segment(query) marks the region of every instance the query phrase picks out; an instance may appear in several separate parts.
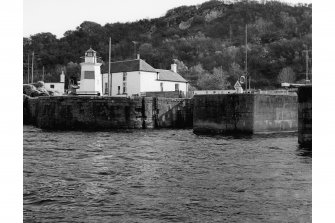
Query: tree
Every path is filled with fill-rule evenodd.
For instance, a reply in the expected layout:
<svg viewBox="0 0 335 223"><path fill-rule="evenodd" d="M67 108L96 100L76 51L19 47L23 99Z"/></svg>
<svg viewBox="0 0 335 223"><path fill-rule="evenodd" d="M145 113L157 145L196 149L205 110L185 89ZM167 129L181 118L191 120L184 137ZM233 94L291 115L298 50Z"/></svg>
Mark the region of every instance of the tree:
<svg viewBox="0 0 335 223"><path fill-rule="evenodd" d="M228 74L231 80L232 78L234 82L235 81L238 80L241 76L245 74L244 70L241 69L240 65L236 63L232 63L228 72Z"/></svg>
<svg viewBox="0 0 335 223"><path fill-rule="evenodd" d="M66 79L69 80L73 80L75 84L78 80L80 80L80 65L76 63L73 63L72 61L68 63L66 67Z"/></svg>
<svg viewBox="0 0 335 223"><path fill-rule="evenodd" d="M278 81L278 83L284 83L284 82L288 83L292 83L296 80L296 76L294 71L293 71L291 67L286 67L284 68L283 68L279 74L277 79Z"/></svg>
<svg viewBox="0 0 335 223"><path fill-rule="evenodd" d="M188 74L185 78L190 81L190 84L196 87L197 87L199 83L198 80L201 77L207 74L208 72L204 70L201 64L199 64L190 68Z"/></svg>
<svg viewBox="0 0 335 223"><path fill-rule="evenodd" d="M227 81L228 75L229 74L220 67L218 68L214 68L213 70L213 74L207 73L203 74L198 80L198 84L197 84L201 89L206 90L221 90L228 89L228 88L231 84Z"/></svg>

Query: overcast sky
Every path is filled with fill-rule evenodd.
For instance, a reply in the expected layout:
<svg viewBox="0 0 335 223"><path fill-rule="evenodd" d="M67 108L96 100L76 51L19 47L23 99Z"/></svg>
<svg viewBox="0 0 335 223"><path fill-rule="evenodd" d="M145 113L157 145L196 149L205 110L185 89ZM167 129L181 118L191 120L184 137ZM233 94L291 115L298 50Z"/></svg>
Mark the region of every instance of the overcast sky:
<svg viewBox="0 0 335 223"><path fill-rule="evenodd" d="M23 35L26 37L42 32L50 32L56 35L58 38L63 37L64 32L68 30L73 30L84 21L92 21L104 25L107 23L124 22L129 22L147 18L156 18L164 15L169 9L183 5L194 5L206 2L206 0L23 0ZM283 2L296 3L312 3L312 0L282 0Z"/></svg>

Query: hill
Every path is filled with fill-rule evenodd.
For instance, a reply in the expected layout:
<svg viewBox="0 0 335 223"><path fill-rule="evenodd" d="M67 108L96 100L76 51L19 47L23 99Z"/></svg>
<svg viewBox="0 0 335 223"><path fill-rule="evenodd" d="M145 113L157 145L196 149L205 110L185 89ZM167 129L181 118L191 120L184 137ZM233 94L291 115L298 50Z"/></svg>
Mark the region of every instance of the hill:
<svg viewBox="0 0 335 223"><path fill-rule="evenodd" d="M262 3L255 1L236 1L232 3L225 1L212 0L196 6L183 6L169 10L163 17L152 19L143 19L139 21L128 23L108 23L103 26L94 22L85 21L74 30L65 31L64 37L58 39L51 33L39 33L23 39L24 61L24 79L26 83L27 73L27 55L33 51L36 56L34 76L40 79L44 65L46 81L57 81L62 69L66 72L66 80L79 78L81 57L90 46L97 52L106 65L108 61L108 48L109 36L112 41L112 61L127 59L135 57L133 40L137 42L136 49L143 59L156 68L168 69L174 59L178 64L178 71L197 89L220 89L231 88L237 79L243 72L245 65L245 29L247 23L248 41L247 49L248 53L247 67L252 78L251 87L256 88L262 88L269 89L277 87L281 80L300 81L305 77L306 57L304 50L312 48L312 5L303 4L291 5L275 1L270 1ZM102 70L106 70L107 66L103 65Z"/></svg>

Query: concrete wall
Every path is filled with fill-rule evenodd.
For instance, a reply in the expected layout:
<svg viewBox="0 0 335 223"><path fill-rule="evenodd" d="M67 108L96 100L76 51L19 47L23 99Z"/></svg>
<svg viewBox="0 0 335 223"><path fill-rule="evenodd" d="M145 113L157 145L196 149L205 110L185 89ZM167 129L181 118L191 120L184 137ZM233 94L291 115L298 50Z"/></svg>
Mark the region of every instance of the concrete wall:
<svg viewBox="0 0 335 223"><path fill-rule="evenodd" d="M160 128L191 128L193 125L193 102L191 99L171 98L163 98L157 97L159 98L153 98L153 115L155 123L155 127Z"/></svg>
<svg viewBox="0 0 335 223"><path fill-rule="evenodd" d="M64 96L31 98L24 97L24 123L28 124L32 124L44 129L71 129L75 130L96 129L127 129L150 128L184 128L193 127L195 133L221 133L225 134L274 132L293 131L297 131L298 115L297 97L284 95L226 94L224 95L195 95L193 99L148 97L135 97L131 98L113 97Z"/></svg>
<svg viewBox="0 0 335 223"><path fill-rule="evenodd" d="M238 133L259 133L272 132L295 131L297 130L297 96L277 95L238 94L223 94L221 95L194 95L193 128L195 133L233 134Z"/></svg>
<svg viewBox="0 0 335 223"><path fill-rule="evenodd" d="M185 98L185 94L183 92L179 91L158 91L156 92L146 92L141 95L143 95L147 97L156 97L173 98Z"/></svg>
<svg viewBox="0 0 335 223"><path fill-rule="evenodd" d="M122 97L101 97L79 96L63 96L30 98L24 95L23 105L24 111L24 124L31 124L43 129L58 130L66 130L123 129L158 128L179 128L192 127L192 109L193 105L190 100L184 99L159 98L143 97L126 98Z"/></svg>
<svg viewBox="0 0 335 223"><path fill-rule="evenodd" d="M299 144L305 147L312 147L312 86L305 86L303 87L299 87L298 90L298 140Z"/></svg>
<svg viewBox="0 0 335 223"><path fill-rule="evenodd" d="M192 91L192 94L195 95L200 95L215 94L231 94L236 93L236 90L200 90L198 91Z"/></svg>
<svg viewBox="0 0 335 223"><path fill-rule="evenodd" d="M254 120L254 126L253 133L270 132L276 132L293 131L297 131L298 127L298 109L297 96L283 95L274 95L254 94L254 115L253 113Z"/></svg>
<svg viewBox="0 0 335 223"><path fill-rule="evenodd" d="M40 128L45 129L87 130L94 129L125 129L142 128L143 122L147 121L142 116L142 108L144 99L140 98L128 99L130 98L92 97L65 96L63 97L46 97L32 98L28 99L29 123L33 124Z"/></svg>
<svg viewBox="0 0 335 223"><path fill-rule="evenodd" d="M212 134L221 133L225 134L236 133L253 133L253 112L254 104L253 95L241 94L242 95L232 94L226 95L222 94L220 95L196 95L193 97L194 101L193 122L193 129L195 133L207 133Z"/></svg>

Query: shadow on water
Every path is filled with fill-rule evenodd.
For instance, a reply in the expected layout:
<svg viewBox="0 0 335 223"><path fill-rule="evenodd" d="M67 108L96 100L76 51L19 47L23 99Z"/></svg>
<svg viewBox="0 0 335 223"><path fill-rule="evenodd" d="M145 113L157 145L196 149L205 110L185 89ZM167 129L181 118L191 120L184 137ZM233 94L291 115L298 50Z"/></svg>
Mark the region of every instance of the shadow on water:
<svg viewBox="0 0 335 223"><path fill-rule="evenodd" d="M299 145L298 147L297 145L296 154L299 156L312 158L312 148L310 147L303 146Z"/></svg>
<svg viewBox="0 0 335 223"><path fill-rule="evenodd" d="M206 137L218 139L258 139L277 138L284 138L288 137L297 136L297 132L282 132L278 133L272 132L270 133L258 133L254 134L244 133L238 133L220 134L208 133L204 133L198 134L200 133L194 133L195 135L203 137Z"/></svg>

